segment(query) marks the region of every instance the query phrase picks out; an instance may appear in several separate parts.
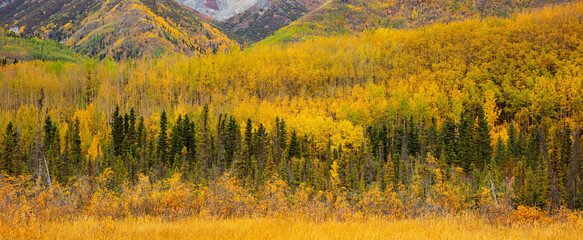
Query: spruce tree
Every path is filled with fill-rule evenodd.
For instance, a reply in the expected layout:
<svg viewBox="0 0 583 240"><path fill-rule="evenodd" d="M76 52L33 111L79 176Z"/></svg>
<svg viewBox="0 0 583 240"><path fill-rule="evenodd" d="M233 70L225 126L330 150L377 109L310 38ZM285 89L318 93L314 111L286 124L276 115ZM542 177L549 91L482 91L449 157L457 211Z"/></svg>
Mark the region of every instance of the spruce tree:
<svg viewBox="0 0 583 240"><path fill-rule="evenodd" d="M167 118L166 113L167 112L163 111L160 118L160 125L158 135L157 153L160 163L164 164L164 165L168 166L168 149L167 128L168 121Z"/></svg>
<svg viewBox="0 0 583 240"><path fill-rule="evenodd" d="M252 144L253 136L253 131L252 122L250 118L248 118L245 129L244 138L245 136L244 143L246 145L244 145L246 152L246 157L247 157L246 161L250 161L251 156L254 155L253 150Z"/></svg>
<svg viewBox="0 0 583 240"><path fill-rule="evenodd" d="M531 130L529 139L527 143L526 162L526 166L530 168L531 169L535 169L537 168L539 163L540 149L540 143L538 131L538 127L533 127Z"/></svg>
<svg viewBox="0 0 583 240"><path fill-rule="evenodd" d="M171 146L169 156L170 163L170 167L174 167L178 164L177 159L180 159L182 149L184 148L182 136L183 138L183 132L182 117L180 113L177 119L177 120L172 129L171 138Z"/></svg>
<svg viewBox="0 0 583 240"><path fill-rule="evenodd" d="M2 137L1 153L0 157L1 157L1 170L5 172L10 175L15 175L19 174L19 167L20 163L19 160L16 156L17 146L17 134L16 129L11 122L9 122Z"/></svg>
<svg viewBox="0 0 583 240"><path fill-rule="evenodd" d="M195 127L194 122L190 120L189 115L185 113L183 124L183 136L184 146L186 147L188 154L188 160L192 163L196 156L196 146Z"/></svg>
<svg viewBox="0 0 583 240"><path fill-rule="evenodd" d="M457 157L456 149L457 142L456 127L455 123L450 121L446 121L443 125L439 135L440 141L440 154L443 159L441 160L448 164L452 164Z"/></svg>
<svg viewBox="0 0 583 240"><path fill-rule="evenodd" d="M492 155L492 151L490 132L490 128L486 119L483 108L480 105L477 112L478 124L476 134L475 144L473 148L476 154L475 158L475 162L476 166L480 169L484 169L485 166L490 162Z"/></svg>
<svg viewBox="0 0 583 240"><path fill-rule="evenodd" d="M282 119L281 120L279 123L279 141L280 147L282 151L285 151L287 147L287 133L285 121L286 120Z"/></svg>
<svg viewBox="0 0 583 240"><path fill-rule="evenodd" d="M233 162L237 148L237 144L240 137L240 131L239 126L234 118L231 116L228 123L226 131L225 148L226 156L225 161L226 159L226 164L225 168L230 169L233 163Z"/></svg>
<svg viewBox="0 0 583 240"><path fill-rule="evenodd" d="M111 133L113 142L114 154L115 156L119 156L122 154L123 150L123 143L125 135L124 134L124 121L122 115L121 117L119 106L116 105L116 107L112 117L111 124Z"/></svg>
<svg viewBox="0 0 583 240"><path fill-rule="evenodd" d="M45 123L43 128L44 130L44 137L43 141L45 149L46 150L47 150L51 149L55 140L56 126L54 126L49 115L47 115L45 119Z"/></svg>
<svg viewBox="0 0 583 240"><path fill-rule="evenodd" d="M459 128L459 132L457 144L457 156L456 161L454 161L455 164L463 168L465 172L470 172L470 166L474 160L474 152L472 148L472 140L474 123L473 118L467 111L462 115L462 119Z"/></svg>
<svg viewBox="0 0 583 240"><path fill-rule="evenodd" d="M256 132L255 133L254 147L257 158L256 158L260 167L264 167L265 161L265 144L266 132L264 127L262 123L260 123Z"/></svg>
<svg viewBox="0 0 583 240"><path fill-rule="evenodd" d="M67 130L67 139L71 147L71 151L69 159L68 165L70 174L80 174L83 169L82 161L83 156L81 150L80 125L79 121L76 117L72 124Z"/></svg>
<svg viewBox="0 0 583 240"><path fill-rule="evenodd" d="M498 166L502 167L506 166L506 147L503 141L499 138L497 141L494 161Z"/></svg>
<svg viewBox="0 0 583 240"><path fill-rule="evenodd" d="M508 137L506 145L510 152L512 157L516 158L515 159L519 157L520 153L519 152L518 141L518 137L514 122L511 122L508 129Z"/></svg>
<svg viewBox="0 0 583 240"><path fill-rule="evenodd" d="M292 130L292 133L289 146L288 153L288 158L291 159L294 157L300 157L300 145L298 140L297 135L295 130Z"/></svg>

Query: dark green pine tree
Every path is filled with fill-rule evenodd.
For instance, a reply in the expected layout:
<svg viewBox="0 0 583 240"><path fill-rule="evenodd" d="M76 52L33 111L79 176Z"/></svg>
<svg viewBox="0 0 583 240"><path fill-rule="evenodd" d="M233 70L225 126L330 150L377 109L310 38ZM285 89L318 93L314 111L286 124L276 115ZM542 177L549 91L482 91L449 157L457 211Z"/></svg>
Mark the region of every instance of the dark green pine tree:
<svg viewBox="0 0 583 240"><path fill-rule="evenodd" d="M60 152L58 131L56 124L52 122L51 118L47 115L45 119L45 123L43 127L44 131L44 136L43 141L45 153L47 160L47 164L52 176L58 173L57 172L58 161L57 154ZM55 180L59 180L56 177Z"/></svg>
<svg viewBox="0 0 583 240"><path fill-rule="evenodd" d="M140 116L136 130L135 138L136 142L136 156L138 168L138 172L141 173L146 173L149 166L147 159L148 159L147 147L146 138L146 131L145 127L144 118Z"/></svg>
<svg viewBox="0 0 583 240"><path fill-rule="evenodd" d="M502 168L504 168L507 164L506 147L503 141L499 138L497 141L495 153L494 162L496 164Z"/></svg>
<svg viewBox="0 0 583 240"><path fill-rule="evenodd" d="M368 140L369 140L371 151L374 157L377 157L378 155L379 143L380 141L378 137L377 128L374 126L369 126L366 131Z"/></svg>
<svg viewBox="0 0 583 240"><path fill-rule="evenodd" d="M462 119L459 128L459 132L457 144L457 157L454 164L463 168L465 172L470 172L470 166L474 160L474 149L472 149L472 138L474 131L474 123L473 118L469 112L465 112L462 116Z"/></svg>
<svg viewBox="0 0 583 240"><path fill-rule="evenodd" d="M279 123L279 139L280 147L282 151L285 151L287 147L287 133L285 121L286 120L282 119L281 120Z"/></svg>
<svg viewBox="0 0 583 240"><path fill-rule="evenodd" d="M195 129L195 125L193 121L191 121L188 114L185 114L183 124L183 134L184 146L186 147L188 155L187 159L189 160L190 164L192 164L193 163L196 156L196 144Z"/></svg>
<svg viewBox="0 0 583 240"><path fill-rule="evenodd" d="M254 139L254 146L254 150L258 164L258 168L259 166L261 171L262 171L265 164L265 144L266 132L265 128L261 122L258 127L257 131L255 132Z"/></svg>
<svg viewBox="0 0 583 240"><path fill-rule="evenodd" d="M71 147L71 151L68 165L70 174L81 174L83 170L83 157L81 148L80 125L79 121L76 117L72 126L67 131L67 136L69 143Z"/></svg>
<svg viewBox="0 0 583 240"><path fill-rule="evenodd" d="M252 144L253 136L253 129L252 122L250 118L248 118L245 128L244 137L244 148L246 159L245 159L249 164L251 156L254 155L253 150Z"/></svg>
<svg viewBox="0 0 583 240"><path fill-rule="evenodd" d="M477 111L478 125L476 131L475 139L473 149L475 152L475 165L480 169L484 169L487 163L488 165L492 157L493 150L491 145L490 128L487 121L485 117L484 111L482 106L479 106Z"/></svg>
<svg viewBox="0 0 583 240"><path fill-rule="evenodd" d="M295 130L292 130L292 133L289 146L288 153L288 159L292 159L294 157L300 157L300 145Z"/></svg>
<svg viewBox="0 0 583 240"><path fill-rule="evenodd" d="M167 112L163 111L160 118L160 126L158 136L157 153L159 161L159 162L165 166L168 166L169 163L168 158L168 145L167 132L168 122L167 118L166 113Z"/></svg>
<svg viewBox="0 0 583 240"><path fill-rule="evenodd" d="M518 136L514 122L511 122L508 129L508 137L506 145L510 152L512 157L516 159L520 156L519 146L518 145Z"/></svg>
<svg viewBox="0 0 583 240"><path fill-rule="evenodd" d="M179 161L181 158L181 153L184 146L183 143L183 129L182 116L180 113L172 129L171 138L171 146L169 156L170 164L169 162L169 167L177 167L180 162Z"/></svg>
<svg viewBox="0 0 583 240"><path fill-rule="evenodd" d="M456 124L450 121L446 121L443 125L440 132L439 137L440 141L440 145L439 149L442 160L447 164L452 164L457 158L456 147L458 138L456 132Z"/></svg>
<svg viewBox="0 0 583 240"><path fill-rule="evenodd" d="M136 143L138 148L143 148L145 144L146 138L146 130L143 116L141 116L139 120L138 125L136 129L136 137L135 135Z"/></svg>
<svg viewBox="0 0 583 240"><path fill-rule="evenodd" d="M233 163L234 158L240 136L240 132L239 125L237 124L235 119L231 116L229 120L229 122L226 127L225 146L225 151L226 155L225 160L225 169L230 169Z"/></svg>
<svg viewBox="0 0 583 240"><path fill-rule="evenodd" d="M18 143L18 135L15 128L11 122L9 122L2 137L1 152L1 156L0 154L1 160L0 164L1 169L0 170L5 172L10 175L15 175L20 174L20 165L21 165L19 160L16 156L17 147Z"/></svg>
<svg viewBox="0 0 583 240"><path fill-rule="evenodd" d="M389 155L390 147L388 137L388 128L386 124L382 124L382 127L380 128L379 135L380 144L379 151L379 156L383 163L387 161L387 156Z"/></svg>
<svg viewBox="0 0 583 240"><path fill-rule="evenodd" d="M124 120L120 113L120 111L119 106L116 105L116 107L112 117L111 124L111 132L113 144L114 154L116 156L120 156L123 152L123 142L125 137L124 130Z"/></svg>
<svg viewBox="0 0 583 240"><path fill-rule="evenodd" d="M126 136L129 140L133 147L134 144L135 146L136 140L136 114L134 108L130 108L130 113L128 117L128 127L126 132Z"/></svg>
<svg viewBox="0 0 583 240"><path fill-rule="evenodd" d="M530 132L530 135L527 143L526 160L526 167L530 168L531 169L537 169L540 161L539 157L540 155L540 141L538 131L538 127L533 127Z"/></svg>
<svg viewBox="0 0 583 240"><path fill-rule="evenodd" d="M55 141L56 131L56 125L54 125L50 117L50 116L47 115L45 119L45 123L43 128L44 130L44 137L43 141L45 150L47 151L52 148L53 145Z"/></svg>

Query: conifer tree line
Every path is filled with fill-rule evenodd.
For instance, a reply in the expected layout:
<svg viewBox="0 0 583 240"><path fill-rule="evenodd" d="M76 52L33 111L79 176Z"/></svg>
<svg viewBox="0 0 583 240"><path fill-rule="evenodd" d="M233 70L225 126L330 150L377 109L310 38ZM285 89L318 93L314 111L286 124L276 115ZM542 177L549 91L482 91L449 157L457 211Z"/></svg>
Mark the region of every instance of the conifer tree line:
<svg viewBox="0 0 583 240"><path fill-rule="evenodd" d="M275 177L285 181L292 189L301 185L324 191L339 190L362 194L369 186L378 186L388 192L414 188L423 196L431 196L431 186L443 181L462 182L470 193L492 184L493 194L510 194L514 205L526 205L549 209L561 207L581 208L583 191L581 177L583 172L580 146L581 130L571 130L568 123L561 123L553 132L535 121L531 126L521 126L514 123L509 123L507 139L492 139L482 105L466 106L458 123L447 120L439 124L435 119L420 119L412 117L396 117L390 121L373 124L364 129L362 142L336 144L330 140L323 147L314 143L314 136L301 135L286 126L286 119L274 118L274 129L266 129L263 123L237 119L227 114L219 114L217 121L210 121L209 107L205 105L200 113L179 115L170 120L166 112L162 110L156 129L148 129L143 117L133 109L124 113L116 106L108 125L110 130L105 142L99 143L102 154L93 159L81 146L80 123L77 118L71 120L64 136L60 136L57 122L47 115L42 125L42 140L33 144L32 148L40 150L47 160L47 170L54 181L66 184L72 179L86 178L91 179L110 168L114 174L110 189L115 190L124 184L136 182L141 173L154 181L168 178L177 173L182 173L183 180L204 185L219 178L225 173L233 174L245 188L258 189L267 181ZM3 131L0 143L1 171L9 175L29 174L35 176L45 174L34 152L22 148L19 131L11 121ZM436 168L443 172L443 176L437 176Z"/></svg>

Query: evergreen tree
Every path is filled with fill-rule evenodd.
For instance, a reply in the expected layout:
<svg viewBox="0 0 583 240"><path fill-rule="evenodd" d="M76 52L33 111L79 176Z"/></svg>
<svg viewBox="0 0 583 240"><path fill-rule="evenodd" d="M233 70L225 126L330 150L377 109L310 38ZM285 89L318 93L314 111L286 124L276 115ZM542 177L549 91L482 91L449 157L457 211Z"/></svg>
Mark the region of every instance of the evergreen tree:
<svg viewBox="0 0 583 240"><path fill-rule="evenodd" d="M440 152L442 160L447 164L452 164L457 157L456 148L457 142L456 127L455 123L450 121L446 121L443 125L439 135L440 141Z"/></svg>
<svg viewBox="0 0 583 240"><path fill-rule="evenodd" d="M476 136L475 143L473 147L476 154L475 158L475 162L476 166L480 169L484 169L485 167L490 161L492 157L492 151L490 132L490 128L484 114L483 106L479 106L477 111L478 125L476 131Z"/></svg>
<svg viewBox="0 0 583 240"><path fill-rule="evenodd" d="M292 159L294 157L300 157L300 145L295 130L292 130L292 133L289 146L288 153L288 159Z"/></svg>
<svg viewBox="0 0 583 240"><path fill-rule="evenodd" d="M146 137L146 130L143 116L141 116L139 120L138 125L136 131L136 142L138 147L143 147L145 143Z"/></svg>
<svg viewBox="0 0 583 240"><path fill-rule="evenodd" d="M233 162L237 148L238 141L240 137L240 131L239 126L236 121L233 117L230 117L229 122L227 126L226 133L227 131L225 142L225 148L226 156L225 161L226 159L226 164L225 168L230 169L233 163Z"/></svg>
<svg viewBox="0 0 583 240"><path fill-rule="evenodd" d="M180 113L172 129L171 138L170 143L171 141L171 146L169 154L170 166L171 167L175 167L176 165L180 163L176 161L180 159L182 150L184 146L183 143L183 130L182 117Z"/></svg>
<svg viewBox="0 0 583 240"><path fill-rule="evenodd" d="M512 157L517 158L520 156L519 148L518 143L518 135L515 126L514 122L511 122L508 129L508 137L506 145L510 152Z"/></svg>
<svg viewBox="0 0 583 240"><path fill-rule="evenodd" d="M120 113L119 105L118 107L116 104L116 107L112 117L111 124L111 128L112 128L111 132L113 143L114 152L114 156L119 156L122 154L123 150L123 142L125 137L124 130L124 120Z"/></svg>
<svg viewBox="0 0 583 240"><path fill-rule="evenodd" d="M245 129L244 137L245 135L244 143L245 145L244 146L246 153L246 157L247 157L246 161L250 161L250 158L253 154L254 156L252 145L253 135L253 131L252 122L250 118L248 118Z"/></svg>
<svg viewBox="0 0 583 240"><path fill-rule="evenodd" d="M287 134L286 125L284 119L281 119L280 123L279 121L279 141L280 147L282 151L285 151L287 147Z"/></svg>
<svg viewBox="0 0 583 240"><path fill-rule="evenodd" d="M507 159L506 152L506 147L503 141L499 138L497 141L496 147L495 154L494 162L499 166L506 166L506 157Z"/></svg>
<svg viewBox="0 0 583 240"><path fill-rule="evenodd" d="M254 144L254 151L257 157L256 158L258 162L260 168L264 167L265 161L265 146L266 132L264 127L262 123L260 123L256 132L255 131Z"/></svg>
<svg viewBox="0 0 583 240"><path fill-rule="evenodd" d="M18 136L15 128L11 122L9 122L2 137L1 152L1 156L0 154L1 160L1 170L5 172L10 175L16 175L20 174L20 165L21 165L20 161L16 156L18 141Z"/></svg>
<svg viewBox="0 0 583 240"><path fill-rule="evenodd" d="M474 124L473 117L466 111L462 116L461 123L459 127L459 132L457 144L457 159L453 162L458 166L463 168L465 172L470 172L470 166L474 160L474 149L472 149L472 140Z"/></svg>
<svg viewBox="0 0 583 240"><path fill-rule="evenodd" d="M168 122L167 118L166 113L167 112L163 111L160 118L160 126L158 136L157 153L160 163L165 164L163 165L168 166L169 162L168 161L168 149L167 128Z"/></svg>
<svg viewBox="0 0 583 240"><path fill-rule="evenodd" d="M55 141L55 137L57 129L56 130L56 125L53 125L53 123L51 120L50 116L47 115L45 119L45 123L43 128L44 130L44 137L43 141L45 149L46 150L47 150L51 149Z"/></svg>
<svg viewBox="0 0 583 240"><path fill-rule="evenodd" d="M136 114L134 108L130 108L130 113L128 117L128 126L126 134L132 146L136 143Z"/></svg>
<svg viewBox="0 0 583 240"><path fill-rule="evenodd" d="M526 166L532 169L536 169L537 168L539 163L540 149L540 141L538 131L537 132L538 127L535 127L531 129L530 136L527 144L526 161Z"/></svg>
<svg viewBox="0 0 583 240"><path fill-rule="evenodd" d="M185 114L184 118L183 129L183 134L184 146L186 147L188 154L188 160L192 163L194 160L196 156L196 147L195 126L194 122L191 121L188 114Z"/></svg>
<svg viewBox="0 0 583 240"><path fill-rule="evenodd" d="M68 142L71 147L71 150L67 165L68 165L69 171L67 171L71 174L80 174L83 169L83 157L81 148L80 125L79 121L76 117L72 125L69 126L66 133Z"/></svg>

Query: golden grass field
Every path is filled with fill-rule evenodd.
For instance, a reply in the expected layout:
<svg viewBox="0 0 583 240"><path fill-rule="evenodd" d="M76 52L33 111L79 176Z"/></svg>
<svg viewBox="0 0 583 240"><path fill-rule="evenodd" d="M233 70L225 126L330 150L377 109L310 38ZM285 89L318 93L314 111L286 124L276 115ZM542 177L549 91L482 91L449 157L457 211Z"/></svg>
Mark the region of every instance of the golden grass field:
<svg viewBox="0 0 583 240"><path fill-rule="evenodd" d="M119 220L108 220L82 219L69 222L57 222L42 224L43 234L27 232L25 238L54 239L364 239L368 240L375 239L495 239L583 239L583 224L561 223L526 223L503 226L488 224L478 218L471 216L457 215L457 216L396 220L388 220L376 218L360 221L339 222L335 221L313 222L303 220L262 218L248 218L213 220L201 218L194 218L185 220L167 221L157 218L143 218ZM13 239L18 236L2 236L1 239Z"/></svg>

